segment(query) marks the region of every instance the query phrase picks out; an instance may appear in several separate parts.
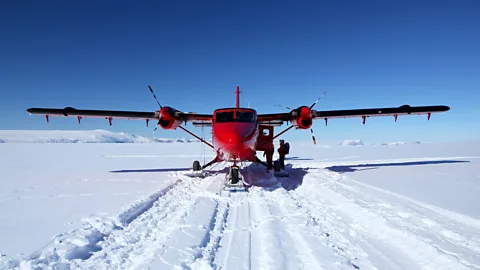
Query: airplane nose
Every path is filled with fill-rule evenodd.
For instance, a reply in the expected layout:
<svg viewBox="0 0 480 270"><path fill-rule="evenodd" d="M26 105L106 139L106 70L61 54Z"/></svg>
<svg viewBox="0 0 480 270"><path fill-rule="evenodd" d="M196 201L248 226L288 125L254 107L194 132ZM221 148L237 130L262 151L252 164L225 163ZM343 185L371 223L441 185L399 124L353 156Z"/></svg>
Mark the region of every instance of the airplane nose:
<svg viewBox="0 0 480 270"><path fill-rule="evenodd" d="M226 137L224 143L225 149L231 153L233 154L238 152L242 147L242 143L243 141L241 136L239 135L241 134L233 133L228 133Z"/></svg>
<svg viewBox="0 0 480 270"><path fill-rule="evenodd" d="M237 145L241 143L242 143L242 138L239 134L233 133L229 134L229 135L227 139L227 142L233 146L233 145Z"/></svg>

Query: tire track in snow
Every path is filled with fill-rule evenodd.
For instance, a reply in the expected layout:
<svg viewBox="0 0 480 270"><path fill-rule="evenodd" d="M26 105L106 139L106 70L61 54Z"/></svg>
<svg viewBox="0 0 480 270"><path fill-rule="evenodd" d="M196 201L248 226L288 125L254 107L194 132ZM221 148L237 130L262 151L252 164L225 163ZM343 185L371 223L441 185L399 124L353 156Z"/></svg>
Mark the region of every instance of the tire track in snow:
<svg viewBox="0 0 480 270"><path fill-rule="evenodd" d="M180 184L181 184L182 180L178 179L172 184L151 195L146 198L139 201L130 206L124 211L119 215L119 220L122 225L126 226L136 219L142 214L149 210L149 209L153 207L154 203L167 194L167 193Z"/></svg>
<svg viewBox="0 0 480 270"><path fill-rule="evenodd" d="M170 233L178 228L178 222L187 216L189 211L196 201L197 195L210 187L217 180L217 177L210 177L202 179L191 179L185 176L179 175L182 184L175 188L170 190L162 199L155 202L154 206L140 216L132 222L123 230L113 234L102 243L102 250L94 254L91 259L79 263L74 267L84 268L109 269L113 269L135 268L149 262L155 255L158 250L162 247L162 243L167 239Z"/></svg>
<svg viewBox="0 0 480 270"><path fill-rule="evenodd" d="M175 231L170 235L170 239L165 242L161 252L158 253L154 261L147 266L154 269L174 268L191 269L210 269L214 267L213 263L215 254L219 248L230 209L230 201L227 193L224 194L220 191L223 186L223 181L218 181L219 186L210 192L206 192L198 197L194 206L190 211L189 215L185 218L183 223L179 224L180 230ZM188 239L184 238L186 234Z"/></svg>
<svg viewBox="0 0 480 270"><path fill-rule="evenodd" d="M360 267L374 269L373 265L366 259L368 255L333 229L337 224L333 223L338 219L334 215L325 221L325 216L332 212L325 210L320 214L316 214L307 209L305 205L313 205L306 198L299 196L300 200L294 199L290 192L283 189L278 185L272 184L273 186L263 187L251 187L248 196L233 198L220 247L215 256L214 264L209 267L216 269L356 269ZM321 225L322 221L326 223L331 232L327 234ZM232 192L231 196L240 196ZM250 242L246 242L250 238Z"/></svg>
<svg viewBox="0 0 480 270"><path fill-rule="evenodd" d="M177 221L173 229L169 231L167 236L159 243L159 247L155 250L149 250L152 256L148 256L149 260L145 260L133 266L138 269L143 269L148 268L152 269L179 268L189 269L194 268L196 263L208 266L209 261L207 257L208 253L202 251L209 247L215 248L214 245L217 237L215 229L216 227L216 220L220 218L223 212L222 208L227 204L217 195L223 183L221 176L217 176L211 184L204 190L195 193L195 198L183 217Z"/></svg>
<svg viewBox="0 0 480 270"><path fill-rule="evenodd" d="M227 191L229 198L229 209L223 233L219 243L218 249L213 260L212 268L217 269L252 269L251 261L252 257L252 241L250 215L250 203L248 199L248 192L244 191L231 192Z"/></svg>
<svg viewBox="0 0 480 270"><path fill-rule="evenodd" d="M210 231L208 232L206 241L198 246L199 250L195 261L191 262L183 262L182 265L189 269L208 269L214 267L215 252L216 253L220 247L220 242L222 239L227 220L229 216L230 208L230 203L225 199L218 199L214 214L212 218L213 224L210 225Z"/></svg>
<svg viewBox="0 0 480 270"><path fill-rule="evenodd" d="M280 189L275 191L267 190L260 188L252 188L250 194L253 216L252 234L254 241L258 246L256 254L261 254L261 256L257 256L252 263L254 269L279 269L283 268L292 269L323 269L321 266L311 254L310 249L304 240L302 236L296 233L294 228L291 224L290 213L286 213L283 208L283 197L277 197L278 192L282 193Z"/></svg>
<svg viewBox="0 0 480 270"><path fill-rule="evenodd" d="M288 260L293 261L297 260L296 264L289 268L308 269L343 269L374 268L372 264L368 261L366 253L354 243L346 239L343 235L343 230L347 225L330 209L324 207L304 194L305 190L301 189L287 191L280 188L270 192L263 190L259 191L260 196L264 197L276 222L285 231L284 235L289 234L286 238L292 240L290 250L290 254ZM312 192L309 188L306 193Z"/></svg>
<svg viewBox="0 0 480 270"><path fill-rule="evenodd" d="M344 181L348 181L348 179L342 178L338 174L322 170L314 171L306 176L316 192L315 198L322 201L325 205L331 208L349 222L349 230L352 238L357 240L367 252L373 254L386 253L393 266L404 268L467 269L476 265L459 260L451 254L439 250L438 247L425 240L423 237L390 222L389 219L376 210L372 205L367 205L359 201L359 198L369 201L375 200L375 195L365 190L359 190L343 188L339 180ZM416 215L410 210L406 209L407 215Z"/></svg>
<svg viewBox="0 0 480 270"><path fill-rule="evenodd" d="M424 242L430 244L436 248L441 252L454 257L462 264L468 267L480 269L480 229L478 220L422 203L406 197L381 189L353 180L345 176L332 173L332 178L340 179L331 187L338 192L340 192L364 208L370 209L387 220L390 225L398 229L407 231L415 235Z"/></svg>
<svg viewBox="0 0 480 270"><path fill-rule="evenodd" d="M117 269L132 266L147 259L158 248L155 243L159 241L173 229L178 220L182 218L194 202L196 197L213 183L218 180L216 176L208 177L204 179L192 179L178 174L174 175L176 181L159 191L134 203L122 211L118 217L88 217L84 219L85 227L66 233L59 234L46 246L21 260L8 260L7 265L11 268L19 267L36 268L48 266L54 268L76 268Z"/></svg>
<svg viewBox="0 0 480 270"><path fill-rule="evenodd" d="M170 190L182 182L178 179L157 192L135 202L121 211L118 218L110 217L100 217L92 216L83 218L84 227L67 233L62 233L54 237L54 239L45 246L26 257L21 260L9 260L10 269L24 265L34 268L43 265L50 265L54 267L69 265L70 261L79 259L84 260L89 259L94 253L102 249L98 244L115 231L123 229L122 224L127 225L143 213L153 206L154 202L162 197Z"/></svg>

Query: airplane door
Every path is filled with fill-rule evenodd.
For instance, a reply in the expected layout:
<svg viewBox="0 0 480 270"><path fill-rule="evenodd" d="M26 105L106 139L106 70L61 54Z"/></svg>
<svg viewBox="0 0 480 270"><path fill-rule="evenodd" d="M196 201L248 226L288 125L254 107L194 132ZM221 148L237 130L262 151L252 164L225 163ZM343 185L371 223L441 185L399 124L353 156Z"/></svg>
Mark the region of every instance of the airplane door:
<svg viewBox="0 0 480 270"><path fill-rule="evenodd" d="M266 151L273 141L273 135L274 127L272 126L264 125L260 125L258 126L259 130L259 134L257 138L256 146L256 150L259 151Z"/></svg>

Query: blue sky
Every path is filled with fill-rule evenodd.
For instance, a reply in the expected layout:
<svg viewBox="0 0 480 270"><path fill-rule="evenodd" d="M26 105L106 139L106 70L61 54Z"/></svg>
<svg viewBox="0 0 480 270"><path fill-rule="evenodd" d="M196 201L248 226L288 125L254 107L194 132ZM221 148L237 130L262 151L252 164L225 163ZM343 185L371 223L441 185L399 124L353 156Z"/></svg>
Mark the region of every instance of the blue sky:
<svg viewBox="0 0 480 270"><path fill-rule="evenodd" d="M168 105L183 111L210 113L216 108L235 106L234 89L237 84L241 86L243 106L249 105L260 113L284 111L273 104L291 106L309 105L326 89L331 90L316 106L317 110L398 106L403 104L418 105L450 105L451 112L431 116L431 122L422 116L401 117L396 124L391 118L370 118L364 127L359 119L331 120L326 128L322 120L314 123L317 140L360 139L367 141L448 141L480 138L480 108L478 104L480 85L480 15L480 1L446 2L436 1L338 1L329 3L297 1L293 2L271 1L141 1L1 1L0 6L0 115L0 128L5 129L102 129L127 132L148 136L152 135L153 127L146 128L143 121L115 121L111 128L105 119L85 119L80 126L73 118L53 118L48 125L42 117L29 115L25 110L30 107L45 107L153 111L157 106L146 86L152 85L162 105ZM283 138L289 140L310 140L310 131L289 131ZM157 137L190 137L181 131L156 130Z"/></svg>

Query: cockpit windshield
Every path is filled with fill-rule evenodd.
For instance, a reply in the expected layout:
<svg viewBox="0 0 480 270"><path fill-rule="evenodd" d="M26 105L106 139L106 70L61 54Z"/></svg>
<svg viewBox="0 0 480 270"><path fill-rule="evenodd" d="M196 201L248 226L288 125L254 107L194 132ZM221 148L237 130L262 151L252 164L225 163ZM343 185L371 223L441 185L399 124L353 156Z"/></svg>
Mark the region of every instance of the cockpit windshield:
<svg viewBox="0 0 480 270"><path fill-rule="evenodd" d="M217 112L216 115L216 121L217 123L228 122L233 122L234 120L234 111L226 111L224 112Z"/></svg>
<svg viewBox="0 0 480 270"><path fill-rule="evenodd" d="M253 112L249 111L237 111L236 114L236 122L247 122L252 123L250 122L255 122L255 115Z"/></svg>
<svg viewBox="0 0 480 270"><path fill-rule="evenodd" d="M255 122L256 118L255 120L256 114L252 111L232 111L234 110L230 111L217 112L215 121L218 123L231 122L247 122L251 123Z"/></svg>

